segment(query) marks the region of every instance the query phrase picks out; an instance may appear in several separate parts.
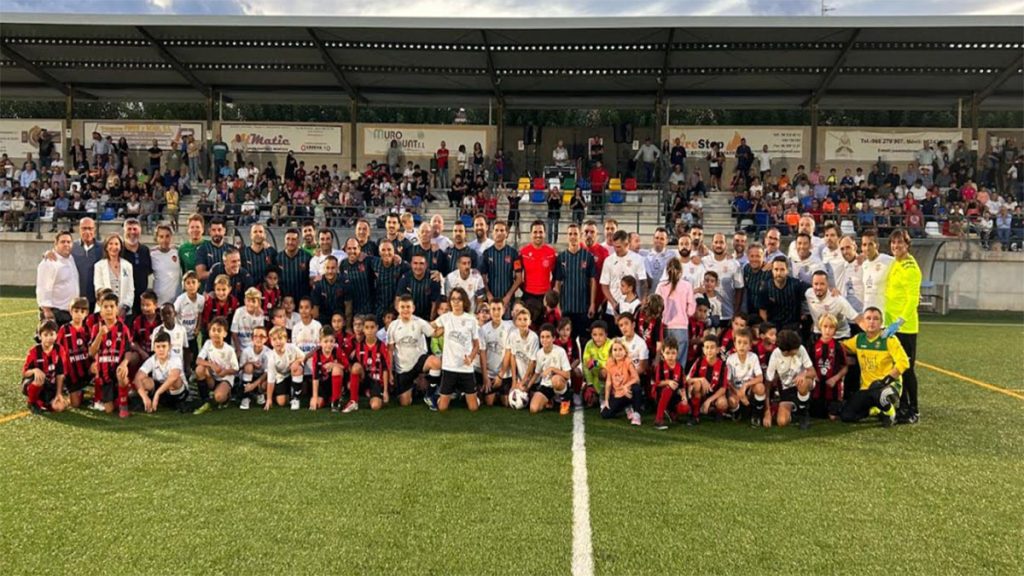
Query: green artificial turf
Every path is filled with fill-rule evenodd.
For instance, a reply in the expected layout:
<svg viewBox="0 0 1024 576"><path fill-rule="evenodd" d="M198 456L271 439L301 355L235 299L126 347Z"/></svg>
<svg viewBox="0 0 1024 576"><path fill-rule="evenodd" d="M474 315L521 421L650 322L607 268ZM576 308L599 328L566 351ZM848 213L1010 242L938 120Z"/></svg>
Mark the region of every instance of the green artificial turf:
<svg viewBox="0 0 1024 576"><path fill-rule="evenodd" d="M200 416L163 412L124 421L86 411L43 417L31 416L0 424L0 564L5 574L569 574L572 548L571 419L552 414L535 416L504 410L434 414L419 406L376 413L243 412L234 407ZM624 420L601 421L593 411L585 415L595 573L602 574L1019 573L1024 557L1024 401L920 368L922 421L918 426L880 430L873 422L855 426L818 422L810 429L756 430L733 422L659 431L629 427ZM994 385L1022 390L1021 327L1012 316L1007 327L923 325L918 347L921 360ZM31 301L0 297L0 347L0 417L23 410L18 373L35 321Z"/></svg>

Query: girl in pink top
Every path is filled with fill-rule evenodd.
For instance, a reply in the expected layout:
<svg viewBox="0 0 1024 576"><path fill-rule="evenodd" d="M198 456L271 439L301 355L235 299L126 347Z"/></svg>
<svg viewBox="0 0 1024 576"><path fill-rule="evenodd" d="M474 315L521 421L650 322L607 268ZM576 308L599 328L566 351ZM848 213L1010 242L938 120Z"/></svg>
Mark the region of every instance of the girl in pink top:
<svg viewBox="0 0 1024 576"><path fill-rule="evenodd" d="M674 338L679 346L680 354L679 362L685 366L688 337L689 318L693 315L696 309L696 302L692 287L688 281L682 279L682 262L677 258L668 262L666 269L667 282L660 283L655 292L664 300L663 326L666 339L670 337Z"/></svg>

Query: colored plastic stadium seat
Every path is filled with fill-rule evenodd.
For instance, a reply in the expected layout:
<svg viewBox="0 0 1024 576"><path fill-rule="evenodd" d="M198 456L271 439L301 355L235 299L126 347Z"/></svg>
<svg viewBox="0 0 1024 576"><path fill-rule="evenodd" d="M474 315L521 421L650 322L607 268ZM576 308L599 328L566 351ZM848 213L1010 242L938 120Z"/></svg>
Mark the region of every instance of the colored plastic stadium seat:
<svg viewBox="0 0 1024 576"><path fill-rule="evenodd" d="M627 178L624 182L624 189L627 191L637 191L637 180L634 178Z"/></svg>
<svg viewBox="0 0 1024 576"><path fill-rule="evenodd" d="M574 189L564 189L562 201L563 199L563 204L568 205L571 201L574 194Z"/></svg>
<svg viewBox="0 0 1024 576"><path fill-rule="evenodd" d="M925 235L930 238L942 238L943 234L939 228L939 224L935 221L928 221L925 225Z"/></svg>
<svg viewBox="0 0 1024 576"><path fill-rule="evenodd" d="M563 190L571 190L575 189L577 185L577 180L573 177L566 177L563 181L561 186Z"/></svg>
<svg viewBox="0 0 1024 576"><path fill-rule="evenodd" d="M546 195L545 191L541 190L533 190L530 195L530 203L544 203L546 200Z"/></svg>
<svg viewBox="0 0 1024 576"><path fill-rule="evenodd" d="M532 184L533 182L533 190L544 190L546 187L546 181L542 177L538 177L533 179Z"/></svg>
<svg viewBox="0 0 1024 576"><path fill-rule="evenodd" d="M621 179L617 178L613 178L609 180L607 189L610 191L622 191L622 183Z"/></svg>
<svg viewBox="0 0 1024 576"><path fill-rule="evenodd" d="M849 220L843 220L840 224L840 229L842 235L856 236L856 232L854 222Z"/></svg>
<svg viewBox="0 0 1024 576"><path fill-rule="evenodd" d="M527 177L522 177L518 179L518 184L517 189L521 191L525 191L530 190L531 184L531 180Z"/></svg>
<svg viewBox="0 0 1024 576"><path fill-rule="evenodd" d="M472 228L473 224L473 216L467 214L460 217L460 221L468 228Z"/></svg>
<svg viewBox="0 0 1024 576"><path fill-rule="evenodd" d="M621 204L625 202L626 194L620 190L612 191L610 195L608 200L610 204Z"/></svg>
<svg viewBox="0 0 1024 576"><path fill-rule="evenodd" d="M577 182L577 186L582 190L590 190L591 186L589 180L585 179L581 179Z"/></svg>

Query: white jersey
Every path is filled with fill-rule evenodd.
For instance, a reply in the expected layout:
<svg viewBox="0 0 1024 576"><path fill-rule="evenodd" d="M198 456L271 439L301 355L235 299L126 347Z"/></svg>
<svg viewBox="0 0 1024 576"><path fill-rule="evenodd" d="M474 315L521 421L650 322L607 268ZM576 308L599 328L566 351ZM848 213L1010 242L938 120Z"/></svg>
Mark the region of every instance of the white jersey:
<svg viewBox="0 0 1024 576"><path fill-rule="evenodd" d="M791 266L790 275L809 285L811 284L814 273L820 271L824 271L828 276L828 282L831 287L834 283L833 275L830 268L818 258L812 254L806 259L791 259Z"/></svg>
<svg viewBox="0 0 1024 576"><path fill-rule="evenodd" d="M714 271L718 276L718 286L716 290L721 301L721 320L727 321L732 319L735 313L734 306L736 290L744 287L742 267L736 260L727 256L719 262L713 254L703 258L703 266L705 271Z"/></svg>
<svg viewBox="0 0 1024 576"><path fill-rule="evenodd" d="M163 252L158 249L150 250L153 273L153 289L158 299L158 304L175 303L177 297L182 291L182 275L180 262L177 250L173 248L167 252Z"/></svg>
<svg viewBox="0 0 1024 576"><path fill-rule="evenodd" d="M885 305L885 297L888 274L894 260L892 256L881 253L873 260L864 259L862 263L863 301L864 308L875 307L884 313Z"/></svg>
<svg viewBox="0 0 1024 576"><path fill-rule="evenodd" d="M619 256L613 251L604 261L599 283L603 286L607 285L614 300L618 302L623 300L620 282L625 276L632 276L636 279L638 287L647 280L647 276L643 259L636 252L628 252L623 256ZM607 309L609 314L616 314L610 303Z"/></svg>
<svg viewBox="0 0 1024 576"><path fill-rule="evenodd" d="M641 250L640 254L644 261L646 275L648 279L660 281L667 267L668 262L678 257L678 253L676 250L667 248L659 252L652 250Z"/></svg>
<svg viewBox="0 0 1024 576"><path fill-rule="evenodd" d="M251 346L253 332L255 328L265 326L265 318L262 314L262 311L256 315L250 314L244 307L236 310L233 317L230 330L234 337L236 346L241 349Z"/></svg>
<svg viewBox="0 0 1024 576"><path fill-rule="evenodd" d="M627 349L629 357L632 361L639 374L640 362L649 359L649 349L644 339L637 334L630 340L626 340L623 336L622 340Z"/></svg>
<svg viewBox="0 0 1024 576"><path fill-rule="evenodd" d="M690 258L681 261L682 267L682 274L681 278L689 283L694 291L703 286L705 270L703 261L699 261L696 265ZM667 267L666 271L662 273L659 284L668 283Z"/></svg>
<svg viewBox="0 0 1024 576"><path fill-rule="evenodd" d="M638 297L633 300L628 302L626 301L619 301L619 314L629 313L635 316L641 305L641 301Z"/></svg>
<svg viewBox="0 0 1024 576"><path fill-rule="evenodd" d="M483 254L486 249L494 245L493 239L488 238L482 242L476 239L472 240L468 245L477 255L478 260Z"/></svg>
<svg viewBox="0 0 1024 576"><path fill-rule="evenodd" d="M185 329L189 339L195 338L197 332L198 322L201 317L205 302L205 297L201 294L197 294L194 301L190 299L188 295L183 293L177 297L174 303L177 319Z"/></svg>
<svg viewBox="0 0 1024 576"><path fill-rule="evenodd" d="M481 347L485 350L488 376L492 378L499 375L498 373L504 357L505 345L509 331L515 330L513 323L508 320L504 320L496 328L492 322L488 322L480 327L480 339ZM478 359L474 367L478 372L480 368ZM501 376L506 376L506 374L501 374Z"/></svg>
<svg viewBox="0 0 1024 576"><path fill-rule="evenodd" d="M850 322L858 316L857 310L842 296L833 296L829 290L824 297L819 299L815 294L813 288L809 288L805 293L805 297L813 322L813 331L816 335L821 333L818 323L821 317L827 314L833 315L837 320L835 338L842 339L850 337L851 331Z"/></svg>
<svg viewBox="0 0 1024 576"><path fill-rule="evenodd" d="M863 272L862 265L855 260L851 262L844 261L833 266L836 288L858 312L863 312L864 306L864 295Z"/></svg>
<svg viewBox="0 0 1024 576"><path fill-rule="evenodd" d="M472 373L474 369L471 362L468 366L465 362L465 357L472 354L474 342L479 340L479 331L475 317L467 312L457 316L451 312L447 312L434 320L434 324L444 328L444 348L442 354L442 370L451 372Z"/></svg>
<svg viewBox="0 0 1024 576"><path fill-rule="evenodd" d="M222 368L229 368L235 371L239 369L238 359L234 348L225 342L220 348L216 347L212 340L207 340L204 344L199 353L198 358L212 363ZM234 382L234 375L221 376L214 376L215 380L226 382L230 384Z"/></svg>
<svg viewBox="0 0 1024 576"><path fill-rule="evenodd" d="M740 360L739 355L734 352L727 357L726 364L730 380L733 386L738 389L746 382L757 377L762 376L762 372L758 356L752 352L748 352L745 360Z"/></svg>
<svg viewBox="0 0 1024 576"><path fill-rule="evenodd" d="M470 299L470 313L475 313L478 299L485 297L484 285L482 275L474 268L467 278L462 278L459 270L454 270L446 276L443 288L443 295L447 298L451 293L454 288L462 288L468 295Z"/></svg>
<svg viewBox="0 0 1024 576"><path fill-rule="evenodd" d="M170 346L173 353L183 357L184 350L187 344L188 336L185 329L180 322L176 322L174 327L169 330L162 324L155 330L151 333L151 348L158 334L165 332L170 336Z"/></svg>
<svg viewBox="0 0 1024 576"><path fill-rule="evenodd" d="M291 334L291 342L305 355L309 354L316 350L319 346L319 339L322 326L317 320L311 320L309 324L304 324L301 320L293 326ZM308 375L312 373L311 360L305 361L304 372Z"/></svg>
<svg viewBox="0 0 1024 576"><path fill-rule="evenodd" d="M535 373L541 375L548 367L568 372L572 369L564 348L553 344L551 352L545 352L543 348L538 349L535 358ZM539 382L540 385L546 387L552 387L552 381L550 376L542 376Z"/></svg>
<svg viewBox="0 0 1024 576"><path fill-rule="evenodd" d="M834 250L829 249L826 243L822 248L820 255L820 259L830 268L833 274L837 274L837 269L845 264L845 260L842 255L841 251L838 247Z"/></svg>
<svg viewBox="0 0 1024 576"><path fill-rule="evenodd" d="M179 371L179 377L183 377L184 369L181 356L177 354L171 353L165 362L161 363L155 355L150 356L142 365L139 369L140 372L152 378L157 387L165 383L173 370ZM173 394L183 394L187 387L183 386L176 392L170 392Z"/></svg>
<svg viewBox="0 0 1024 576"><path fill-rule="evenodd" d="M785 356L781 350L777 348L773 351L770 357L768 367L765 375L768 381L772 381L778 376L784 390L795 386L795 379L801 372L813 368L813 364L805 348L801 345L796 354L792 356Z"/></svg>
<svg viewBox="0 0 1024 576"><path fill-rule="evenodd" d="M276 350L271 349L269 355L269 360L266 371L268 384L275 384L290 380L291 376L290 366L297 360L304 359L305 355L299 347L291 343L285 345L284 352L279 354Z"/></svg>
<svg viewBox="0 0 1024 576"><path fill-rule="evenodd" d="M413 369L421 356L426 355L428 351L426 339L433 336L434 330L430 323L417 316L413 316L408 322L398 319L391 322L387 329L387 342L395 348L392 356L395 366L396 373L403 374Z"/></svg>
<svg viewBox="0 0 1024 576"><path fill-rule="evenodd" d="M323 266L327 259L328 255L321 255L318 250L311 258L309 264L309 276L312 277L322 276L324 274L324 270ZM333 250L330 256L334 256L338 261L339 263L347 258L347 254L342 250Z"/></svg>
<svg viewBox="0 0 1024 576"><path fill-rule="evenodd" d="M272 352L271 347L264 346L259 353L255 352L253 345L243 349L239 365L243 367L248 364L254 364L253 374L256 379L261 375L267 372Z"/></svg>
<svg viewBox="0 0 1024 576"><path fill-rule="evenodd" d="M826 246L825 241L822 237L811 235L811 255L816 258L821 259L822 250ZM795 239L789 244L787 257L792 261L796 261L798 257L796 246L796 241ZM772 260L766 260L769 262Z"/></svg>
<svg viewBox="0 0 1024 576"><path fill-rule="evenodd" d="M505 350L511 352L514 363L514 367L519 378L525 378L531 361L535 360L536 352L539 348L539 338L537 334L528 330L526 338L522 337L518 328L513 327L509 330L505 344Z"/></svg>

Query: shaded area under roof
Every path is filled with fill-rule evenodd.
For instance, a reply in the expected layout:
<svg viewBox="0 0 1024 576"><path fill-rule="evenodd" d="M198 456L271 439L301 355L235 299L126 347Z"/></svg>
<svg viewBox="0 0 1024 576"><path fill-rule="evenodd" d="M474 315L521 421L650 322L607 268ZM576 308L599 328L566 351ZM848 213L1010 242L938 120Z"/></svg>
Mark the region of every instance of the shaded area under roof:
<svg viewBox="0 0 1024 576"><path fill-rule="evenodd" d="M815 100L823 108L878 109L946 109L977 94L986 110L1024 109L1024 17L897 17L695 18L463 19L59 15L3 13L0 23L0 97L7 99L62 99L70 88L81 99L164 101L195 101L216 93L233 102L349 104L353 99L370 106L482 106L502 100L508 108L652 108L659 95L674 107L755 108L800 108Z"/></svg>

